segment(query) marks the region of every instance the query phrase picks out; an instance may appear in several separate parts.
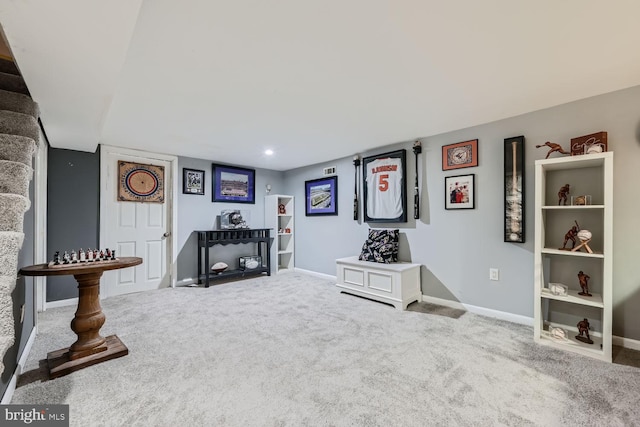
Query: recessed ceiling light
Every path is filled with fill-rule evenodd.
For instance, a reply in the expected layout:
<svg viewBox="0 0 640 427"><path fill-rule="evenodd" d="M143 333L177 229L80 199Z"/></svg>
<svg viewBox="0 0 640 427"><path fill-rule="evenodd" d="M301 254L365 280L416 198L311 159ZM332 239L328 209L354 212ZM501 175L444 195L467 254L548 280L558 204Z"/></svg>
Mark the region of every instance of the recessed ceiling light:
<svg viewBox="0 0 640 427"><path fill-rule="evenodd" d="M274 151L270 149L268 149L264 151L265 155L270 156L274 154Z"/></svg>

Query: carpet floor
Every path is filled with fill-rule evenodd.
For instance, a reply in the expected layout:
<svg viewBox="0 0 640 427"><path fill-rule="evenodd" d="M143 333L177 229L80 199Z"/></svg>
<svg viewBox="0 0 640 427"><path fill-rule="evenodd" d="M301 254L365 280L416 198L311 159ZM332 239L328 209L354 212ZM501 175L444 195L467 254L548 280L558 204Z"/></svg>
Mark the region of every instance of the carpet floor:
<svg viewBox="0 0 640 427"><path fill-rule="evenodd" d="M19 381L11 403L40 404L69 403L71 426L530 426L640 426L640 359L634 351L618 349L617 357L628 364L610 364L535 344L531 327L416 302L407 311L338 292L331 281L295 272L222 284L210 288L186 287L113 297L101 302L107 318L101 335L117 334L130 351L128 356L102 363L54 380L45 379L43 364L47 352L69 346L76 338L68 326L76 307L53 308L39 315L38 333L24 372Z"/></svg>

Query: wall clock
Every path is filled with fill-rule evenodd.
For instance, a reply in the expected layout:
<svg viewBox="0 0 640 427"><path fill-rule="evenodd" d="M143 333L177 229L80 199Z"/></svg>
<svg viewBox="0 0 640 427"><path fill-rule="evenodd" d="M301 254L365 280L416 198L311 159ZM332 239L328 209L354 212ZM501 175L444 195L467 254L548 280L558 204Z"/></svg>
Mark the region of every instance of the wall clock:
<svg viewBox="0 0 640 427"><path fill-rule="evenodd" d="M118 163L118 201L125 201L148 202L159 203L164 203L164 167L160 166L150 165L128 162L120 160Z"/></svg>

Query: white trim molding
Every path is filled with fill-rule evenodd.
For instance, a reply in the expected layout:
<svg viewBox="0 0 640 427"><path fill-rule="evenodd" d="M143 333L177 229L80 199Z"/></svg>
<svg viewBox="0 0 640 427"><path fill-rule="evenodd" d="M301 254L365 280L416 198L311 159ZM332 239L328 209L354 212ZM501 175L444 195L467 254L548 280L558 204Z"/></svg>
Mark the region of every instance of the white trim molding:
<svg viewBox="0 0 640 427"><path fill-rule="evenodd" d="M621 337L617 336L613 335L615 336L612 336L612 343L615 345L634 350L639 351L640 351L640 341L628 338Z"/></svg>
<svg viewBox="0 0 640 427"><path fill-rule="evenodd" d="M294 267L294 271L297 272L308 274L313 276L321 278L335 282L337 282L337 276L333 275L334 276L330 275L313 271L299 268L298 267Z"/></svg>
<svg viewBox="0 0 640 427"><path fill-rule="evenodd" d="M34 342L37 335L37 329L35 326L32 330L24 348L10 381L0 402L3 405L10 404L17 384L17 380L19 376L23 373L32 347Z"/></svg>
<svg viewBox="0 0 640 427"><path fill-rule="evenodd" d="M528 326L533 326L533 318L515 314L491 309L458 302L425 295L422 296L423 301L438 305L464 310L476 314L499 319Z"/></svg>

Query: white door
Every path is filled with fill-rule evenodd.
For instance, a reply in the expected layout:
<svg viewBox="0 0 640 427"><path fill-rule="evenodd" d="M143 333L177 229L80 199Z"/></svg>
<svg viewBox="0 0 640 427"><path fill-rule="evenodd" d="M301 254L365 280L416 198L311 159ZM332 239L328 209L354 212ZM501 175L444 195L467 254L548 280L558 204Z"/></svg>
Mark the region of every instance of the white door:
<svg viewBox="0 0 640 427"><path fill-rule="evenodd" d="M100 294L104 297L151 290L171 286L171 249L173 184L173 166L172 161L160 158L156 155L113 147L101 147L101 180L103 181L101 199L101 249L115 249L117 258L134 256L143 258L143 263L135 267L104 272ZM164 203L123 201L118 201L118 161L125 161L164 167Z"/></svg>

